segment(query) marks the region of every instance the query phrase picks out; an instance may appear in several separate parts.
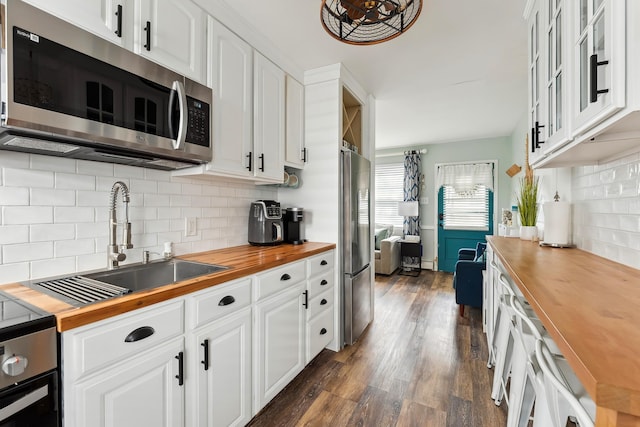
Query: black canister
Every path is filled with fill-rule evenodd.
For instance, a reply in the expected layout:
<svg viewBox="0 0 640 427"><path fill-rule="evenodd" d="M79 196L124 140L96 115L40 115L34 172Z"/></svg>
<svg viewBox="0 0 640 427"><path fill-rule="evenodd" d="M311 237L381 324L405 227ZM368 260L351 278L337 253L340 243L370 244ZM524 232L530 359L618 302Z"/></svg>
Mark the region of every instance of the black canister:
<svg viewBox="0 0 640 427"><path fill-rule="evenodd" d="M285 209L284 218L284 242L295 244L300 244L304 243L303 228L302 229L303 215L303 208L295 207Z"/></svg>

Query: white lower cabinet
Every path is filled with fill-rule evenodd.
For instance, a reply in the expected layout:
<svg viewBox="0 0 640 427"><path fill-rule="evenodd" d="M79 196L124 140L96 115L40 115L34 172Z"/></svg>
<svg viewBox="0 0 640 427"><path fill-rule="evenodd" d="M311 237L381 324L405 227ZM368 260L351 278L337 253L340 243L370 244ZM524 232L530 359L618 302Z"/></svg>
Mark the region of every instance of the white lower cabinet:
<svg viewBox="0 0 640 427"><path fill-rule="evenodd" d="M192 405L192 414L195 420L186 425L208 427L221 426L243 426L248 423L252 416L251 403L251 308L245 308L236 314L215 322L194 332L188 348L190 349L190 371L195 381L189 386L196 390L193 395L187 395Z"/></svg>
<svg viewBox="0 0 640 427"><path fill-rule="evenodd" d="M263 407L295 377L305 366L304 354L305 332L305 311L303 305L305 282L303 281L291 286L285 291L257 303L255 315L256 319L255 358L254 382L255 390L255 409L256 413Z"/></svg>
<svg viewBox="0 0 640 427"><path fill-rule="evenodd" d="M303 259L253 275L67 331L62 334L63 426L68 427L193 427L243 426L287 385L334 337L334 308L333 263L334 251Z"/></svg>
<svg viewBox="0 0 640 427"><path fill-rule="evenodd" d="M70 426L67 416L72 415L75 420L74 426L109 427L176 427L184 425L184 367L180 366L184 353L183 339L179 338L159 346L150 352L132 357L124 363L118 364L75 387L73 391L77 398L77 411L73 414L66 414L64 426Z"/></svg>
<svg viewBox="0 0 640 427"><path fill-rule="evenodd" d="M65 427L144 427L178 427L184 425L184 305L181 298L120 315L62 333L63 418Z"/></svg>

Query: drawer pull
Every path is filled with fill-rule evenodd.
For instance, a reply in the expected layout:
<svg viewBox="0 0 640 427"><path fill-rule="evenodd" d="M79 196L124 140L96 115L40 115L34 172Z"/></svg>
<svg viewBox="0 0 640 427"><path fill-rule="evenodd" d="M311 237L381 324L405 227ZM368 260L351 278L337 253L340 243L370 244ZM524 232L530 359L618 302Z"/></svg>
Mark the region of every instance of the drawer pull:
<svg viewBox="0 0 640 427"><path fill-rule="evenodd" d="M322 260L320 263L321 266L324 266L328 264L329 263L325 260Z"/></svg>
<svg viewBox="0 0 640 427"><path fill-rule="evenodd" d="M210 365L209 360L209 340L205 339L201 345L204 349L204 360L200 362L204 365L204 370L206 371L208 370Z"/></svg>
<svg viewBox="0 0 640 427"><path fill-rule="evenodd" d="M184 354L181 350L176 357L174 358L178 360L178 375L175 376L176 379L178 379L178 384L179 386L183 386L184 382Z"/></svg>
<svg viewBox="0 0 640 427"><path fill-rule="evenodd" d="M320 303L320 305L325 305L329 302L327 300L323 298Z"/></svg>
<svg viewBox="0 0 640 427"><path fill-rule="evenodd" d="M280 279L282 281L286 281L291 279L291 276L290 275L285 273L285 274L282 275Z"/></svg>
<svg viewBox="0 0 640 427"><path fill-rule="evenodd" d="M324 286L328 284L328 281L323 279L320 284L322 286Z"/></svg>
<svg viewBox="0 0 640 427"><path fill-rule="evenodd" d="M226 306L234 303L235 302L235 298L233 296L229 295L221 299L218 304L220 306Z"/></svg>
<svg viewBox="0 0 640 427"><path fill-rule="evenodd" d="M139 341L148 337L154 334L155 332L154 328L150 326L145 326L138 328L128 334L124 341L127 342L134 342Z"/></svg>
<svg viewBox="0 0 640 427"><path fill-rule="evenodd" d="M304 309L308 309L308 290L303 291L304 299L303 306L306 308Z"/></svg>
<svg viewBox="0 0 640 427"><path fill-rule="evenodd" d="M320 332L320 335L323 335L327 333L327 329L326 328L322 328Z"/></svg>

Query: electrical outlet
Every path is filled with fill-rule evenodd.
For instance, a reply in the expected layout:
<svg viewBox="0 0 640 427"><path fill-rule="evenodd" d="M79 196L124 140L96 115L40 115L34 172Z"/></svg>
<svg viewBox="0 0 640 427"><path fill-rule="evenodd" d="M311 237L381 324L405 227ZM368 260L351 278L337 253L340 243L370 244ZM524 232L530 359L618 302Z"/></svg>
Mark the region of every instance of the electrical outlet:
<svg viewBox="0 0 640 427"><path fill-rule="evenodd" d="M186 218L185 219L185 236L195 236L197 232L197 218L195 217L188 217Z"/></svg>

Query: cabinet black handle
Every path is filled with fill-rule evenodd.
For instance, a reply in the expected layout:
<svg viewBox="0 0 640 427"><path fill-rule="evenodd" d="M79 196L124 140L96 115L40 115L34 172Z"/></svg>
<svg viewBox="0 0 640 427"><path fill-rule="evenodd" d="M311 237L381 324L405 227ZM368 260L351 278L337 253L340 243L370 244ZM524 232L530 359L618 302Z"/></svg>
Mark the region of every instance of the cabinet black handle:
<svg viewBox="0 0 640 427"><path fill-rule="evenodd" d="M250 153L245 156L248 158L249 162L247 169L250 171L252 171L252 161L253 155L252 157L252 152L248 152Z"/></svg>
<svg viewBox="0 0 640 427"><path fill-rule="evenodd" d="M264 153L260 155L259 158L261 160L261 164L260 168L259 168L261 172L264 172L265 168L265 166Z"/></svg>
<svg viewBox="0 0 640 427"><path fill-rule="evenodd" d="M282 281L286 281L291 279L291 276L290 275L285 273L285 274L282 275L280 279Z"/></svg>
<svg viewBox="0 0 640 427"><path fill-rule="evenodd" d="M320 332L320 335L323 335L327 333L327 329L326 328L322 328Z"/></svg>
<svg viewBox="0 0 640 427"><path fill-rule="evenodd" d="M204 360L200 363L204 365L204 370L206 371L208 370L210 365L209 362L209 340L205 339L201 345L204 349Z"/></svg>
<svg viewBox="0 0 640 427"><path fill-rule="evenodd" d="M178 375L175 376L176 379L178 379L178 385L181 386L184 384L184 354L181 350L176 357L174 358L178 360Z"/></svg>
<svg viewBox="0 0 640 427"><path fill-rule="evenodd" d="M320 283L321 286L324 286L328 284L328 281L323 279Z"/></svg>
<svg viewBox="0 0 640 427"><path fill-rule="evenodd" d="M146 33L146 43L143 47L148 51L152 50L151 49L151 22L147 20L144 30Z"/></svg>
<svg viewBox="0 0 640 427"><path fill-rule="evenodd" d="M302 159L303 163L306 163L307 161L307 150L308 149L304 148L302 150Z"/></svg>
<svg viewBox="0 0 640 427"><path fill-rule="evenodd" d="M229 295L221 299L218 304L220 306L224 306L232 304L235 302L235 298L233 296Z"/></svg>
<svg viewBox="0 0 640 427"><path fill-rule="evenodd" d="M610 62L608 60L602 61L598 61L597 53L590 56L590 102L592 103L596 102L599 94L608 93L610 89L602 89L598 90L597 83L598 85L598 66L606 65Z"/></svg>
<svg viewBox="0 0 640 427"><path fill-rule="evenodd" d="M531 129L531 152L534 153L536 149L536 142L535 129L533 126Z"/></svg>
<svg viewBox="0 0 640 427"><path fill-rule="evenodd" d="M155 332L154 328L150 326L144 326L136 329L128 334L124 341L127 342L134 342L139 341L148 337L154 334Z"/></svg>
<svg viewBox="0 0 640 427"><path fill-rule="evenodd" d="M324 266L328 264L329 263L325 260L322 260L320 263L321 266Z"/></svg>
<svg viewBox="0 0 640 427"><path fill-rule="evenodd" d="M536 121L534 125L534 134L535 148L538 149L540 148L540 144L544 143L546 141L541 141L540 138L540 129L545 127L543 126L545 125L540 125L538 121Z"/></svg>
<svg viewBox="0 0 640 427"><path fill-rule="evenodd" d="M323 298L320 303L320 305L325 305L329 302L327 300Z"/></svg>
<svg viewBox="0 0 640 427"><path fill-rule="evenodd" d="M121 38L122 36L122 5L117 5L117 10L115 14L117 17L117 28L115 32L116 35Z"/></svg>
<svg viewBox="0 0 640 427"><path fill-rule="evenodd" d="M308 290L303 291L304 299L303 306L306 308L304 309L308 309Z"/></svg>

